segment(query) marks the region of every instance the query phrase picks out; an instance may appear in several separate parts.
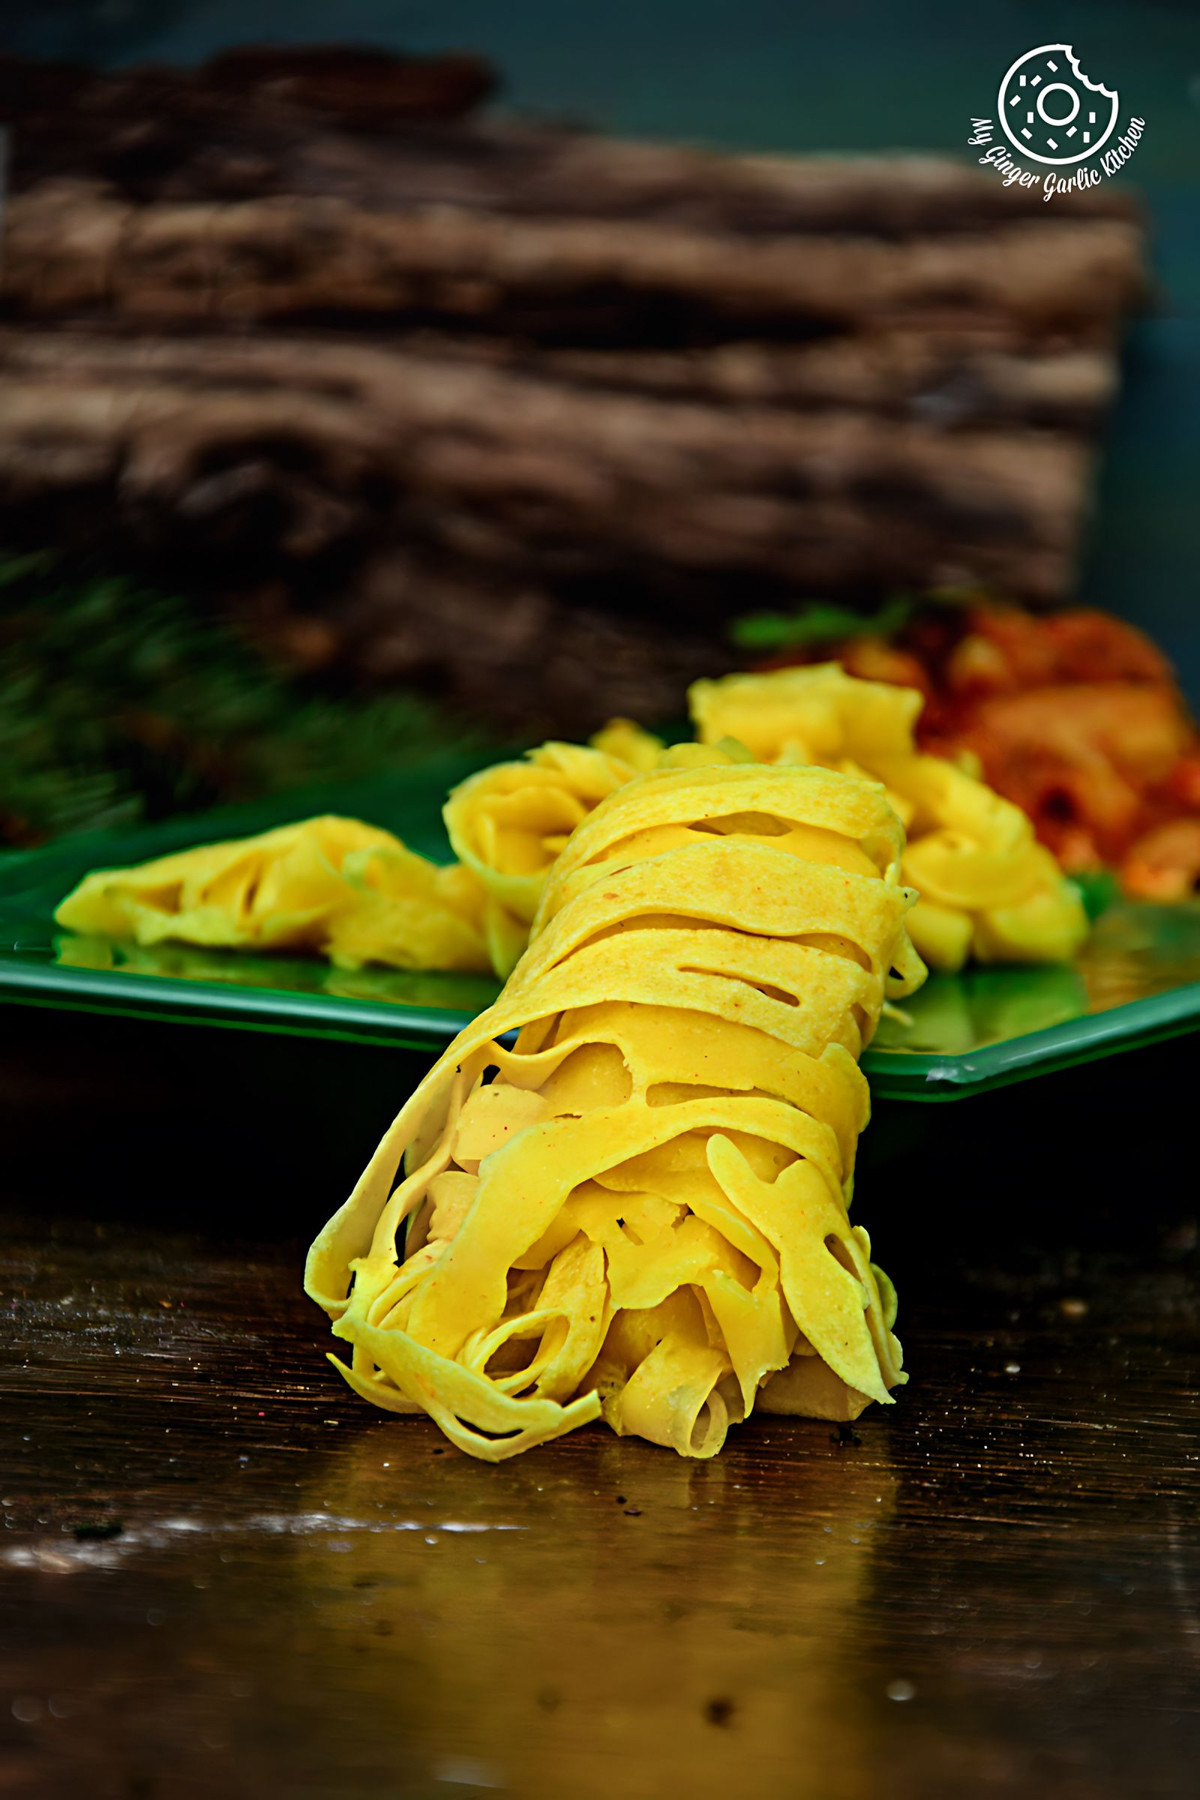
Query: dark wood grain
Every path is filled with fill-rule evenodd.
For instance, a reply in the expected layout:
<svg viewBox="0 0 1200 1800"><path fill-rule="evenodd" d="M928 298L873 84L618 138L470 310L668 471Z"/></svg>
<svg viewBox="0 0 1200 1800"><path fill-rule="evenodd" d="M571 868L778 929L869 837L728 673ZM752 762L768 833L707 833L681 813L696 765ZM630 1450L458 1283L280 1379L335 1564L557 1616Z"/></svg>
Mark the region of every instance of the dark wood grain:
<svg viewBox="0 0 1200 1800"><path fill-rule="evenodd" d="M1200 1742L1200 1557L1195 1393L1200 1357L1194 1185L1179 1124L1196 1057L1178 1045L955 1107L879 1109L857 1206L899 1281L910 1384L893 1410L870 1410L843 1444L827 1425L773 1419L747 1425L708 1466L592 1429L496 1469L462 1459L426 1423L373 1416L325 1368L325 1322L299 1292L302 1243L356 1169L415 1066L383 1052L0 1009L0 1122L7 1148L8 1213L0 1233L4 1343L0 1501L0 1793L151 1800L210 1794L349 1800L502 1792L537 1800L584 1796L949 1800L978 1795L1169 1800L1193 1793Z"/></svg>
<svg viewBox="0 0 1200 1800"><path fill-rule="evenodd" d="M0 114L11 123L12 177L0 270L0 537L16 549L56 545L74 562L121 572L229 615L269 656L340 690L414 686L502 737L585 736L611 716L676 717L690 682L729 666L729 619L825 598L868 609L894 593L973 586L1040 607L1070 597L1098 436L1117 390L1124 323L1148 304L1144 223L1136 201L1112 182L1054 201L952 158L747 155L615 138L553 122L470 116L492 81L477 58L393 59L370 52L266 45L195 68L94 72L0 56Z"/></svg>

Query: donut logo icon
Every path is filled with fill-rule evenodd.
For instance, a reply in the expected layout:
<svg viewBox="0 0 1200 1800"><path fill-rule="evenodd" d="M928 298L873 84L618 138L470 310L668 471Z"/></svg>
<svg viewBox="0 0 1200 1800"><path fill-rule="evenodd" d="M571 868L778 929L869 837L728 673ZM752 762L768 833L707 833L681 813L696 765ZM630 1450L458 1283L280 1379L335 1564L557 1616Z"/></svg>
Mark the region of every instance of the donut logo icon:
<svg viewBox="0 0 1200 1800"><path fill-rule="evenodd" d="M1007 139L1025 157L1043 164L1060 165L1080 162L1100 151L1111 135L1117 122L1118 92L1085 77L1069 44L1050 44L1028 51L1011 65L1001 83L998 96L998 116Z"/></svg>

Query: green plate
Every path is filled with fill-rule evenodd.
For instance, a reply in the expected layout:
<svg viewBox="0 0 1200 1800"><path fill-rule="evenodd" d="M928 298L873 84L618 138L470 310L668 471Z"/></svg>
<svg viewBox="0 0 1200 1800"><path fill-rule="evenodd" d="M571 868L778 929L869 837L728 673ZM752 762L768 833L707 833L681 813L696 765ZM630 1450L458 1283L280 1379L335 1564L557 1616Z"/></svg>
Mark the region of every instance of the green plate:
<svg viewBox="0 0 1200 1800"><path fill-rule="evenodd" d="M491 759L482 755L446 757L372 781L287 795L255 806L228 808L122 834L79 836L38 851L0 855L0 999L27 1004L439 1051L499 990L490 977L374 970L340 972L317 960L200 950L174 944L148 948L62 932L53 924L53 907L90 868L131 864L202 842L251 833L320 811L342 812L387 827L427 856L449 857L439 809L448 787ZM877 1098L937 1101L963 1097L1200 1028L1200 906L1199 902L1169 908L1115 903L1102 914L1077 962L1069 968L980 969L955 977L935 976L905 1006L905 1019L885 1019L863 1063Z"/></svg>

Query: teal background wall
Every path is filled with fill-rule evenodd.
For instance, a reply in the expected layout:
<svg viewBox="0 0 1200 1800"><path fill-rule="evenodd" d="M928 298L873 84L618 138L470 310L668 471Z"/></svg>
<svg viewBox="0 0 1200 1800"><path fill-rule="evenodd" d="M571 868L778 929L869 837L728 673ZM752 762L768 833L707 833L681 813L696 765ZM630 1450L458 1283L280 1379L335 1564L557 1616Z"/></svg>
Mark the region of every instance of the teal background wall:
<svg viewBox="0 0 1200 1800"><path fill-rule="evenodd" d="M361 41L408 49L466 48L488 53L506 75L504 104L624 133L733 147L806 151L937 150L964 155L968 115L993 113L998 80L1014 57L1045 41L1071 42L1086 72L1120 90L1122 123L1132 112L1147 120L1145 136L1122 181L1144 193L1152 224L1158 304L1130 333L1121 401L1106 437L1080 581L1080 596L1142 622L1175 657L1194 703L1200 703L1200 27L1200 0L1080 0L1056 6L1000 0L971 8L958 0L825 0L609 0L592 6L573 0L280 0L45 0L36 13L0 21L0 44L32 53L86 56L93 60L194 62L236 41Z"/></svg>

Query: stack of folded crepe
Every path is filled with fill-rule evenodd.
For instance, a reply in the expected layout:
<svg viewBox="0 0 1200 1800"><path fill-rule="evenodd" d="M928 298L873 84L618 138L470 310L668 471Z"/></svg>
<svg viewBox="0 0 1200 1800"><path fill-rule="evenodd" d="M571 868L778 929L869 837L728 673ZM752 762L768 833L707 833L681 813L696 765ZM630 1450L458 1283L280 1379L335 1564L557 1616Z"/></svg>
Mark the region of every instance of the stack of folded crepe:
<svg viewBox="0 0 1200 1800"><path fill-rule="evenodd" d="M1088 926L1079 894L1036 838L1028 818L965 768L915 749L913 732L922 701L916 690L848 677L836 664L697 682L690 695L701 742L669 746L630 721L613 721L587 746L553 742L471 777L451 793L443 813L458 864L444 869L411 851L391 834L352 820L321 817L238 842L205 846L135 868L93 872L58 909L57 920L70 929L155 943L168 939L212 947L306 950L350 969L373 963L402 968L493 972L505 979L522 954L550 871L571 834L599 803L639 773L732 760L819 764L880 780L910 833L903 877L921 893L908 929L923 958L936 970L956 971L967 961L1067 962L1082 943Z"/></svg>
<svg viewBox="0 0 1200 1800"><path fill-rule="evenodd" d="M1088 921L1078 890L1062 873L1050 851L1037 842L1031 821L1020 808L993 791L970 769L915 749L914 732L924 699L918 690L847 676L836 663L696 682L688 694L701 741L712 744L733 736L764 762L817 763L881 780L909 835L902 874L921 896L907 923L911 938L924 959L937 970L955 972L968 961L1062 962L1071 959L1087 935Z"/></svg>

